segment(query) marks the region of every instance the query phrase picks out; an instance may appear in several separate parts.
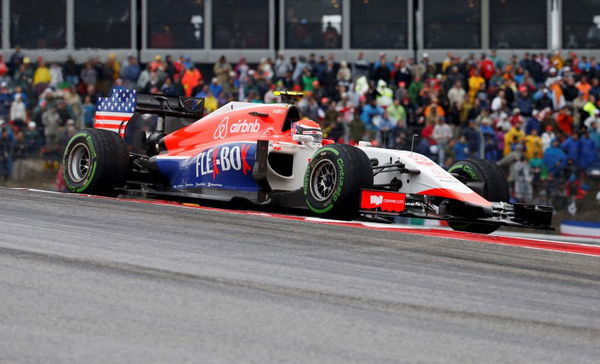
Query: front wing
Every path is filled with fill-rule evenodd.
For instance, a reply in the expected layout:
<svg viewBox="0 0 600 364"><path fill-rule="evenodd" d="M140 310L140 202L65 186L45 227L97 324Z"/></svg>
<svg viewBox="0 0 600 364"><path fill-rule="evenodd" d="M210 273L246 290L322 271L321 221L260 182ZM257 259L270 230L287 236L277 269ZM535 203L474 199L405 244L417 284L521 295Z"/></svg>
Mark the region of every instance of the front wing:
<svg viewBox="0 0 600 364"><path fill-rule="evenodd" d="M548 206L529 204L498 202L493 202L490 207L476 205L461 201L431 196L417 195L377 190L361 190L360 211L362 216L369 218L381 218L387 220L396 216L441 220L452 222L459 222L476 223L538 229L553 230L551 226L553 209Z"/></svg>

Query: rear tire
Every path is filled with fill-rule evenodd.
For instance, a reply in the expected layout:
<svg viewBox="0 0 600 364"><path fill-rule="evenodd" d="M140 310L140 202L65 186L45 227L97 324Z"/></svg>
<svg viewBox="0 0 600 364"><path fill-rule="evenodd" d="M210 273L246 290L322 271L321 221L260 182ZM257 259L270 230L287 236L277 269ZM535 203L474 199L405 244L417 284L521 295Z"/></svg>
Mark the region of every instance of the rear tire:
<svg viewBox="0 0 600 364"><path fill-rule="evenodd" d="M469 159L457 162L447 171L457 174L468 181L478 182L482 182L482 190L475 191L490 202L508 202L510 197L509 186L505 175L501 168L494 163L487 160ZM497 230L500 226L500 224L464 223L458 222L448 222L448 225L454 230L485 234L489 234Z"/></svg>
<svg viewBox="0 0 600 364"><path fill-rule="evenodd" d="M129 154L123 140L114 132L98 129L83 129L74 135L67 145L63 158L63 175L66 186L69 192L110 196L118 195L117 188L121 188L125 185L129 170Z"/></svg>
<svg viewBox="0 0 600 364"><path fill-rule="evenodd" d="M352 146L341 144L332 144L320 148L310 161L305 174L303 190L307 207L317 216L346 220L350 220L358 216L360 193L361 189L373 187L373 172L368 156L361 150Z"/></svg>

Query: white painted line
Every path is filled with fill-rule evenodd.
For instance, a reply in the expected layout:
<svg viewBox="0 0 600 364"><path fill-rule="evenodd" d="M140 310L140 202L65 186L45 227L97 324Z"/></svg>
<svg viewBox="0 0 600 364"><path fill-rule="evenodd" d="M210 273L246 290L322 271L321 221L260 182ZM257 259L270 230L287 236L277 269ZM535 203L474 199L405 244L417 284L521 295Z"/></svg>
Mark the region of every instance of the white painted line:
<svg viewBox="0 0 600 364"><path fill-rule="evenodd" d="M500 237L507 237L527 239L532 239L540 241L566 243L577 243L581 245L592 246L596 246L600 245L600 239L589 238L568 236L556 234L548 234L528 233L504 231L499 231L489 235ZM355 221L345 221L344 223L359 225L372 228L376 228L395 229L400 231L404 229L419 230L453 230L449 227L437 226L412 225L400 224L389 224L377 222ZM81 194L72 194L53 191L27 188L10 188L16 190L26 190L34 192L53 194L58 194L76 196L84 196L97 197L97 196ZM327 219L308 216L302 218L306 221L322 223L340 223L340 220ZM248 214L260 216L274 216L270 213L247 211ZM169 206L188 208L194 208L181 204L169 204Z"/></svg>

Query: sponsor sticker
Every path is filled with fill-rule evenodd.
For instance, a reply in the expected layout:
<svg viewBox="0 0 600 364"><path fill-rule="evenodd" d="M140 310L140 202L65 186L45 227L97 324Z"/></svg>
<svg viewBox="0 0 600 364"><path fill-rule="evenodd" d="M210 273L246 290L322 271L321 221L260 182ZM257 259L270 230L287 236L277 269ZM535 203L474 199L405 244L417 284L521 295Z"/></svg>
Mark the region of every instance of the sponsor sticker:
<svg viewBox="0 0 600 364"><path fill-rule="evenodd" d="M426 157L418 154L416 153L410 153L412 154L408 154L408 157L414 161L416 163L423 166L430 166L435 165L435 163Z"/></svg>
<svg viewBox="0 0 600 364"><path fill-rule="evenodd" d="M258 118L253 121L247 121L247 119L241 119L231 123L229 123L229 117L227 116L221 121L215 129L212 137L216 140L221 139L225 139L228 135L232 134L253 133L257 133L260 129L261 124Z"/></svg>
<svg viewBox="0 0 600 364"><path fill-rule="evenodd" d="M252 167L249 164L247 160L247 154L250 148L250 145L244 144L229 146L222 146L217 148L205 150L196 156L196 179L207 175L211 175L214 181L220 173L231 171L240 171L245 175L251 172Z"/></svg>
<svg viewBox="0 0 600 364"><path fill-rule="evenodd" d="M376 209L387 212L401 212L405 210L406 199L406 195L402 193L385 191L363 190L361 193L361 200L360 209Z"/></svg>

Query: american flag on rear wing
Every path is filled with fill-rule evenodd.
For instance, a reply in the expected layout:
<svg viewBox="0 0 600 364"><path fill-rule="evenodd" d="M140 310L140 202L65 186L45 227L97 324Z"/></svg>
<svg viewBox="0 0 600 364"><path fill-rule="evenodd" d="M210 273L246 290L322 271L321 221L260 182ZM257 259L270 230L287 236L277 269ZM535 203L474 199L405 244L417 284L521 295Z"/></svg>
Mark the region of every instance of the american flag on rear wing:
<svg viewBox="0 0 600 364"><path fill-rule="evenodd" d="M127 124L133 115L136 107L136 90L120 89L113 89L110 97L104 98L99 98L97 104L97 110L95 114L94 128L103 129L119 133L123 138Z"/></svg>

